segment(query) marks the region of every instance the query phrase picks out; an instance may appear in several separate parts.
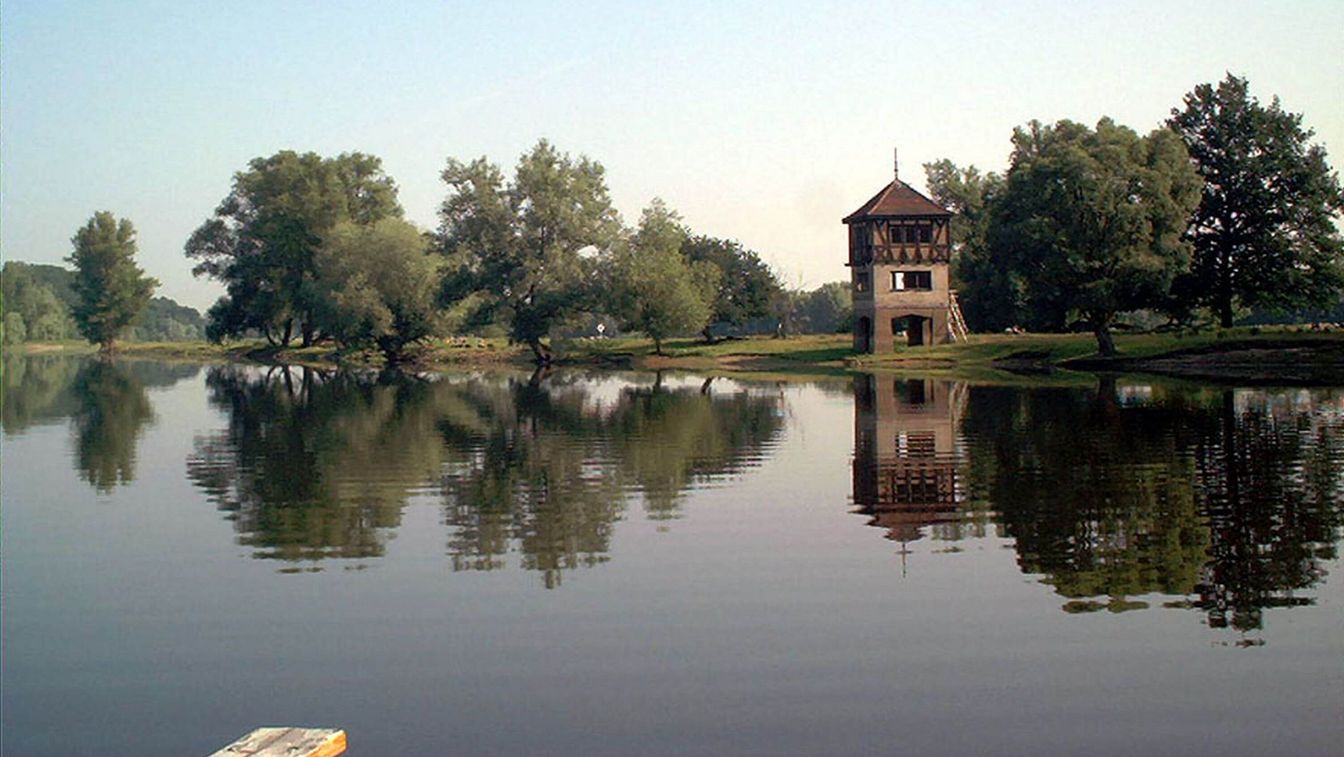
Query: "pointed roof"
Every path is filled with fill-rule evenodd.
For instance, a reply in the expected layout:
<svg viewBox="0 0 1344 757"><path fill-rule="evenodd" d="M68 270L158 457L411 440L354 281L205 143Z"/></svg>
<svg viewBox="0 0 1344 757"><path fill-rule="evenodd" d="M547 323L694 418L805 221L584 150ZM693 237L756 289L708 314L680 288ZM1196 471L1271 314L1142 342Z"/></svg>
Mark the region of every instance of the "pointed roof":
<svg viewBox="0 0 1344 757"><path fill-rule="evenodd" d="M951 212L899 180L894 180L841 222L846 224L868 218L951 216Z"/></svg>

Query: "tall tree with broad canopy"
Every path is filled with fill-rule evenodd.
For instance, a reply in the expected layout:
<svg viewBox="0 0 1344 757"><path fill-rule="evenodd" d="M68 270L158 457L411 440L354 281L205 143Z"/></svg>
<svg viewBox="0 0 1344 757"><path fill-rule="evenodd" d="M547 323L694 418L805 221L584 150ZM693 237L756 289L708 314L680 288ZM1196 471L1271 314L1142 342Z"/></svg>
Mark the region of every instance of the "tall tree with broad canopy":
<svg viewBox="0 0 1344 757"><path fill-rule="evenodd" d="M286 150L250 162L247 170L235 174L232 189L209 219L192 234L186 245L186 255L199 261L192 273L212 277L226 284L227 292L209 311L208 337L216 341L255 330L263 334L272 345L286 346L298 335L306 347L322 337L315 313L320 304L316 291L316 251L332 228L343 222L365 225L402 216L393 180L384 173L379 158L352 152L332 158Z"/></svg>
<svg viewBox="0 0 1344 757"><path fill-rule="evenodd" d="M994 172L984 173L974 166L963 168L946 159L923 165L931 198L954 213L951 223L953 250L952 276L961 306L970 328L975 331L996 331L1028 322L1030 318L1025 306L1025 284L1020 273L997 264L991 253L988 239L992 205L1002 192L1005 184L1004 177Z"/></svg>
<svg viewBox="0 0 1344 757"><path fill-rule="evenodd" d="M1238 309L1256 308L1273 312L1335 304L1344 281L1344 244L1335 223L1344 206L1340 183L1328 165L1324 148L1309 142L1314 132L1301 126L1302 115L1283 111L1276 96L1267 108L1249 94L1247 80L1229 74L1219 85L1201 84L1184 97L1184 109L1174 109L1167 125L1182 138L1204 181L1201 200L1188 234L1195 247L1191 271L1176 282L1177 301L1210 306L1224 328L1232 325Z"/></svg>
<svg viewBox="0 0 1344 757"><path fill-rule="evenodd" d="M1165 300L1174 276L1189 264L1190 244L1182 237L1199 199L1200 182L1182 143L1170 130L1158 129L1144 138L1104 117L1094 129L1066 120L1047 126L1034 121L1014 131L1011 163L1001 201L995 202L990 241L995 259L1023 275L1030 307L1063 308L1078 312L1094 332L1101 355L1116 353L1110 328L1117 312L1158 305Z"/></svg>
<svg viewBox="0 0 1344 757"><path fill-rule="evenodd" d="M137 318L145 308L159 282L145 274L135 263L136 244L134 227L128 219L116 219L111 212L99 211L72 238L73 252L66 260L75 267L75 275L72 287L77 298L71 314L80 333L90 342L99 345L102 352L109 353L115 349L115 341Z"/></svg>
<svg viewBox="0 0 1344 757"><path fill-rule="evenodd" d="M455 301L475 292L477 305L470 322L486 322L500 315L508 321L512 340L529 345L538 363L551 362L551 349L544 341L552 327L575 313L595 308L600 296L597 258L608 253L622 233L621 222L610 201L603 166L585 156L574 159L543 140L519 159L512 182L506 183L502 171L482 157L467 164L450 158L441 177L450 190L440 209L439 241L453 268L445 280L442 298Z"/></svg>
<svg viewBox="0 0 1344 757"><path fill-rule="evenodd" d="M715 323L725 323L740 327L748 320L770 316L772 304L782 291L782 286L777 276L756 252L745 248L737 241L698 235L686 239L682 244L681 252L690 263L706 262L715 266L719 272L718 282L712 303L712 314L702 333L706 341L712 343L713 337L710 326Z"/></svg>
<svg viewBox="0 0 1344 757"><path fill-rule="evenodd" d="M657 198L643 212L639 227L631 240L613 255L609 290L612 296L612 310L622 318L624 329L642 331L654 340L656 354L662 355L662 342L668 336L705 329L713 312L713 303L719 287L720 270L708 260L690 261L681 253L688 234L679 216Z"/></svg>
<svg viewBox="0 0 1344 757"><path fill-rule="evenodd" d="M335 225L315 254L318 301L317 321L323 331L345 345L376 345L390 365L403 361L410 346L440 332L437 296L442 275L443 258L429 253L429 241L413 224L397 218L386 218L368 225L346 221Z"/></svg>

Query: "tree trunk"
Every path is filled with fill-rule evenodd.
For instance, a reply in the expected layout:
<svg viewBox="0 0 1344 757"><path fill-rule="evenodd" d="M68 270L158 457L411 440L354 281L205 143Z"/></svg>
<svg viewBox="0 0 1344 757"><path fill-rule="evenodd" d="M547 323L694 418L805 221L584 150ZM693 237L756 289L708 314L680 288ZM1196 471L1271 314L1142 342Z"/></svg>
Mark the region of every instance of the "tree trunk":
<svg viewBox="0 0 1344 757"><path fill-rule="evenodd" d="M537 338L528 338L527 343L534 354L534 360L538 366L550 365L552 358L549 349Z"/></svg>
<svg viewBox="0 0 1344 757"><path fill-rule="evenodd" d="M706 344L711 345L715 343L711 328L710 326L706 326L701 333L702 333Z"/></svg>
<svg viewBox="0 0 1344 757"><path fill-rule="evenodd" d="M658 337L654 337L655 349L655 354L660 356L664 355L663 354L661 346L661 341Z"/></svg>
<svg viewBox="0 0 1344 757"><path fill-rule="evenodd" d="M1231 328L1234 324L1234 315L1230 295L1221 298L1218 306L1220 326L1224 328Z"/></svg>
<svg viewBox="0 0 1344 757"><path fill-rule="evenodd" d="M1101 356L1108 357L1116 355L1116 350L1113 338L1109 328L1109 319L1094 321L1093 328L1098 346L1098 351Z"/></svg>

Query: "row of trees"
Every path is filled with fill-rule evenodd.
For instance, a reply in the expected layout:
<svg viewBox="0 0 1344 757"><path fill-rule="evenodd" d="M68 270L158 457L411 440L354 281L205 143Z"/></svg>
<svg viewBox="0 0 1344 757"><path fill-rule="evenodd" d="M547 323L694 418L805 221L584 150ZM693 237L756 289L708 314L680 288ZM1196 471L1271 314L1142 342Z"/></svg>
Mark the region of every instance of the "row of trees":
<svg viewBox="0 0 1344 757"><path fill-rule="evenodd" d="M441 176L448 187L437 231L425 234L403 219L394 184L376 157L353 152L332 158L286 151L255 160L235 176L232 191L186 244L186 254L198 262L193 272L223 281L228 292L209 312L208 336L217 340L258 332L277 346L331 339L346 345L376 345L394 362L415 342L452 330L501 324L515 341L529 345L539 363L550 361L549 334L582 318L606 315L653 338L658 350L667 335L708 331L713 322L741 323L771 314L781 300L782 286L757 254L732 241L693 235L675 212L657 199L644 211L636 229L626 228L611 203L602 166L584 156L574 159L543 140L521 158L511 179L484 158L465 163L451 158Z"/></svg>
<svg viewBox="0 0 1344 757"><path fill-rule="evenodd" d="M1093 129L1067 120L1048 126L1035 121L1014 131L1010 167L1004 176L942 161L924 165L934 199L956 212L953 232L960 241L956 275L967 320L975 330L999 330L1016 326L1041 331L1063 331L1077 317L1095 332L1102 353L1114 352L1110 331L1118 313L1144 308L1166 313L1178 322L1189 322L1205 307L1227 328L1242 313L1253 309L1275 312L1336 306L1344 280L1344 245L1334 221L1344 208L1344 192L1299 115L1284 111L1276 98L1266 107L1250 96L1247 80L1230 75L1220 83L1199 85L1162 127L1143 137L1105 118Z"/></svg>
<svg viewBox="0 0 1344 757"><path fill-rule="evenodd" d="M829 330L847 319L837 285L805 295L789 294L757 254L732 241L693 235L674 211L656 198L629 229L612 206L601 165L584 156L574 159L543 140L521 157L511 178L488 160L449 160L441 176L448 188L435 232L423 232L404 219L395 184L376 157L353 152L332 158L286 151L250 162L212 216L192 234L185 247L195 272L224 282L226 293L208 313L207 337L217 340L259 333L276 346L332 340L346 346L375 346L395 363L410 345L435 335L496 325L530 348L539 364L551 361L550 334L607 317L653 338L657 352L670 335L699 332L712 339L711 325L772 317L784 329ZM1003 177L942 161L925 166L933 196L956 212L957 277L967 318L977 331L1015 327L1058 332L1080 322L1095 333L1102 354L1115 352L1111 330L1121 312L1149 308L1186 322L1206 307L1227 327L1245 310L1279 311L1332 306L1344 284L1344 246L1334 220L1344 207L1344 191L1298 116L1251 98L1246 80L1230 76L1218 85L1200 85L1163 127L1144 136L1104 118L1093 129L1067 120L1015 129L1010 167ZM108 348L148 302L155 282L134 266L134 231L129 222L101 212L76 234L70 319L87 338ZM13 290L25 303L5 319L11 333L47 339L66 328L41 290Z"/></svg>

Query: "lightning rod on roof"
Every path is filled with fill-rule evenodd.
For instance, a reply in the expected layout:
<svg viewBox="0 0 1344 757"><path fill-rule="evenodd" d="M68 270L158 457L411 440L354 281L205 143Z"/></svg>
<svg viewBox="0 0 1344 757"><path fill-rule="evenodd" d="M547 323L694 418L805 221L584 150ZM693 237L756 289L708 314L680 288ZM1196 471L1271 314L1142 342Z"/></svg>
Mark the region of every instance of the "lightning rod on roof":
<svg viewBox="0 0 1344 757"><path fill-rule="evenodd" d="M898 148L893 148L893 176L895 180L899 180L899 171Z"/></svg>

